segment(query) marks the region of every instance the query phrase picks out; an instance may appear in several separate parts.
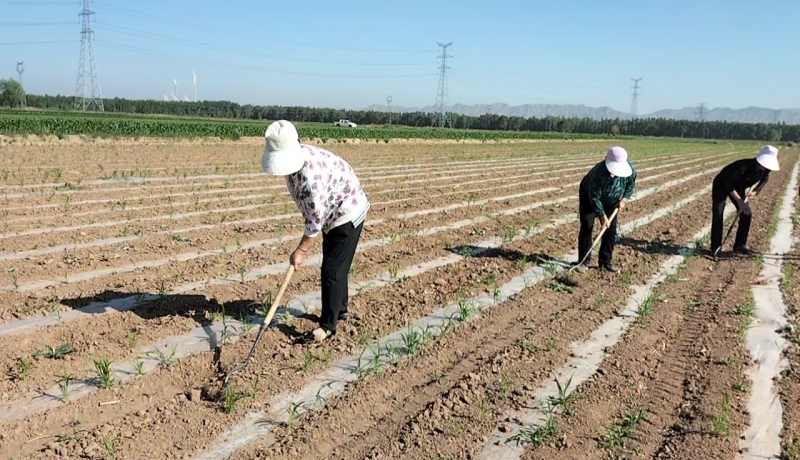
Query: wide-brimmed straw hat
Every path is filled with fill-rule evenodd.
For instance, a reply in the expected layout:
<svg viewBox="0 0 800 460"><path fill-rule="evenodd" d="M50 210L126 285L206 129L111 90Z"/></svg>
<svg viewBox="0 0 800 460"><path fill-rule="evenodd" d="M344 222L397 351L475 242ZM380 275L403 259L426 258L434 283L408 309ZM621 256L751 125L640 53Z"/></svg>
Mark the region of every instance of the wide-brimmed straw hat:
<svg viewBox="0 0 800 460"><path fill-rule="evenodd" d="M628 153L624 148L616 146L611 148L608 152L605 160L605 164L609 172L615 176L624 178L632 175L632 169L628 161Z"/></svg>
<svg viewBox="0 0 800 460"><path fill-rule="evenodd" d="M266 140L266 147L262 159L262 171L271 175L283 176L295 173L303 167L305 160L304 154L296 127L291 122L284 120L279 120L271 124L267 129L265 134Z"/></svg>
<svg viewBox="0 0 800 460"><path fill-rule="evenodd" d="M769 170L774 171L779 171L779 165L777 157L778 150L775 146L767 145L762 148L756 159L760 165Z"/></svg>

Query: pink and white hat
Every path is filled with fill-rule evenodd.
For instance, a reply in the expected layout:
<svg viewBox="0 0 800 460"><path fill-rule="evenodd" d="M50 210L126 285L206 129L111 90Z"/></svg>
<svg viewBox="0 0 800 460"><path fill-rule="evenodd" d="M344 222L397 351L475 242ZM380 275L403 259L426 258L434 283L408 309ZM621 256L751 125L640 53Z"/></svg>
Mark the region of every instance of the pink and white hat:
<svg viewBox="0 0 800 460"><path fill-rule="evenodd" d="M772 171L779 171L779 164L777 158L778 150L776 147L769 145L765 145L756 158L759 164L765 168Z"/></svg>
<svg viewBox="0 0 800 460"><path fill-rule="evenodd" d="M605 160L605 164L609 172L615 176L624 178L632 175L632 169L628 161L628 153L624 148L617 146L611 148L608 152Z"/></svg>

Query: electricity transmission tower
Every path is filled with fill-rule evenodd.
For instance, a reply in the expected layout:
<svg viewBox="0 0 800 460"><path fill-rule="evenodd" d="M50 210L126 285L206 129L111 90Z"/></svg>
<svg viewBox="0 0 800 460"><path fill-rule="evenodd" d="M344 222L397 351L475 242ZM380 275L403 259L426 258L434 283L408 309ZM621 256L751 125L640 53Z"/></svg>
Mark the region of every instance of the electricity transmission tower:
<svg viewBox="0 0 800 460"><path fill-rule="evenodd" d="M18 75L18 82L22 87L23 83L23 79L22 79L24 71L24 62L20 61L21 62L17 62L16 68ZM24 90L24 86L20 99L19 103L21 108L26 108L26 96Z"/></svg>
<svg viewBox="0 0 800 460"><path fill-rule="evenodd" d="M76 85L76 94L75 109L84 111L91 110L104 111L99 78L97 74L97 68L95 51L94 46L94 31L91 25L91 20L94 12L90 10L90 0L82 0L83 7L80 14L82 23L81 38L81 49L79 58L77 82ZM88 74L91 91L91 95L87 97L87 90L85 86L85 82L87 71L87 57L88 59Z"/></svg>
<svg viewBox="0 0 800 460"><path fill-rule="evenodd" d="M438 45L442 50L442 54L437 57L442 61L439 69L440 75L435 104L435 108L437 112L438 123L439 127L452 126L450 115L447 111L449 109L448 96L448 82L447 73L450 68L447 64L447 60L452 57L446 53L448 49L454 43L452 42L446 44L438 43Z"/></svg>
<svg viewBox="0 0 800 460"><path fill-rule="evenodd" d="M386 100L387 100L388 112L388 124L391 125L392 123L392 114L391 107L392 97L393 96L389 95Z"/></svg>
<svg viewBox="0 0 800 460"><path fill-rule="evenodd" d="M705 103L701 103L698 105L698 109L696 113L699 122L705 122L706 114L706 107Z"/></svg>
<svg viewBox="0 0 800 460"><path fill-rule="evenodd" d="M630 79L634 82L632 98L630 109L630 113L633 118L637 118L638 114L638 103L639 91L641 88L638 83L644 79L642 78L635 79L634 77Z"/></svg>

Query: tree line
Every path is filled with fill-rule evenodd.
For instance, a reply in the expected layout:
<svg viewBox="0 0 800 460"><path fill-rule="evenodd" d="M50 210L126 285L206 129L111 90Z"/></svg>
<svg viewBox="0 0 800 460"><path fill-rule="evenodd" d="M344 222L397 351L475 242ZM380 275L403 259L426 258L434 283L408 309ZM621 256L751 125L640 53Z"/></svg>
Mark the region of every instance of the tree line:
<svg viewBox="0 0 800 460"><path fill-rule="evenodd" d="M800 142L800 125L706 121L676 120L659 118L615 119L604 119L549 117L534 117L528 118L487 114L479 116L470 116L451 113L452 128L509 131L532 131L592 134L700 138L728 140L756 140L774 142L787 141ZM104 100L106 112L257 120L285 119L296 122L310 122L331 123L336 120L345 118L362 125L385 125L390 124L414 127L429 127L435 125L437 118L436 114L423 112L391 113L380 111L352 110L324 108L245 105L227 101L204 101L198 102L139 100L113 98ZM29 108L67 110L74 107L74 97L57 95L27 95L27 104ZM0 104L13 105L4 99Z"/></svg>

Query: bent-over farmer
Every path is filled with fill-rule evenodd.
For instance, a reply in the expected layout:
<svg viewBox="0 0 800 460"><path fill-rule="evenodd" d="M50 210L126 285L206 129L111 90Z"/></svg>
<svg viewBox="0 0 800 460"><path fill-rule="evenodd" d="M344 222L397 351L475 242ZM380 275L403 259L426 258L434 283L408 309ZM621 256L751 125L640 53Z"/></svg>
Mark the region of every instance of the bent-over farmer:
<svg viewBox="0 0 800 460"><path fill-rule="evenodd" d="M778 149L770 145L765 145L755 159L751 158L738 160L724 167L714 179L712 189L712 207L711 254L715 253L723 244L724 210L727 199L731 199L739 214L739 222L733 251L742 254L750 254L747 242L752 219L751 207L744 199L758 195L768 181L770 172L779 170L779 165L777 157ZM746 189L757 184L756 188L746 194Z"/></svg>
<svg viewBox="0 0 800 460"><path fill-rule="evenodd" d="M322 233L321 296L322 308L320 326L304 337L305 341L322 341L336 333L337 321L348 319L348 276L370 204L352 168L345 160L323 149L301 143L295 125L282 119L271 124L266 131L266 147L262 160L262 171L272 175L286 176L288 190L305 218L305 232L297 247L290 256L289 262L298 270L304 262L317 237Z"/></svg>
<svg viewBox="0 0 800 460"><path fill-rule="evenodd" d="M619 271L612 263L612 256L616 240L618 216L609 222L610 216L616 207L622 212L634 192L636 177L636 170L632 163L628 161L627 151L621 147L612 147L608 152L605 160L595 165L581 181L579 193L579 201L580 229L578 247L579 263L586 256L585 262L576 268L580 273L588 270L591 257L593 228L595 219L599 219L603 227L607 229L603 236L599 254L599 268L615 273Z"/></svg>

